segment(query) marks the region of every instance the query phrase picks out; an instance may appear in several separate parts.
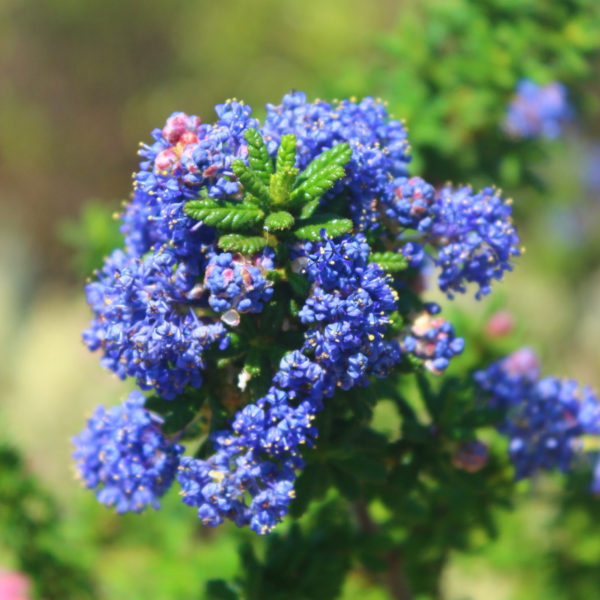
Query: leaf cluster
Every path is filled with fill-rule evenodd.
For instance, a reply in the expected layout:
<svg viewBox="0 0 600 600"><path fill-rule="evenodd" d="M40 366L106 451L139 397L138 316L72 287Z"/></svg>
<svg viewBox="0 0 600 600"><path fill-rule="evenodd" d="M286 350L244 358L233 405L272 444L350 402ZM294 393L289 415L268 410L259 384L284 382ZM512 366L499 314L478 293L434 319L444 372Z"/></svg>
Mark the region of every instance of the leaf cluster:
<svg viewBox="0 0 600 600"><path fill-rule="evenodd" d="M35 596L49 600L61 600L68 598L75 600L90 600L96 597L90 573L80 564L73 560L74 550L68 552L58 527L59 515L57 506L53 499L26 470L21 457L15 449L5 444L0 444L0 531L2 531L2 546L15 555L18 568L29 576L34 586Z"/></svg>
<svg viewBox="0 0 600 600"><path fill-rule="evenodd" d="M185 211L188 216L218 230L219 236L218 244L224 250L249 254L257 252L268 245L275 246L279 237L283 239L319 240L323 229L329 237L337 237L352 230L352 221L319 211L323 198L345 175L344 167L351 158L351 150L347 143L340 143L321 153L301 173L296 166L296 136L291 134L283 135L274 161L269 154L262 136L254 129L249 129L244 134L248 144L248 165L238 158L232 162L232 169L242 189L238 197L223 199L209 198L205 195L186 204Z"/></svg>

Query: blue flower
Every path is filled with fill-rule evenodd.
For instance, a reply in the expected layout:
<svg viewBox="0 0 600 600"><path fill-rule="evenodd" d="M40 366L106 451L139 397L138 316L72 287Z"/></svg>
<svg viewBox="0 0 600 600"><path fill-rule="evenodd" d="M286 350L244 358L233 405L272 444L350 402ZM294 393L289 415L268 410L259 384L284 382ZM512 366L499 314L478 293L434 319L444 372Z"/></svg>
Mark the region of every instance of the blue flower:
<svg viewBox="0 0 600 600"><path fill-rule="evenodd" d="M122 406L114 407L107 411L104 407L97 407L82 433L72 439L76 449L73 454L79 475L89 489L95 489L98 500L107 506L114 506L119 514L129 511L141 512L148 506L159 509L159 499L170 487L174 479L181 454L184 448L180 445L169 441L160 431L161 419L144 409L144 397L139 391L133 391Z"/></svg>
<svg viewBox="0 0 600 600"><path fill-rule="evenodd" d="M540 469L557 469L565 471L572 467L575 458L583 449L581 435L586 434L598 435L600 431L600 404L597 397L588 386L580 390L578 382L571 380L561 380L554 377L539 378L539 362L530 349L523 349L474 374L475 379L491 406L504 409L505 417L497 429L509 438L509 453L515 468L515 478L520 479L531 476Z"/></svg>
<svg viewBox="0 0 600 600"><path fill-rule="evenodd" d="M426 310L416 317L411 326L409 334L405 336L402 342L402 348L404 352L409 353L423 360L425 368L435 374L439 374L447 368L451 359L463 351L465 343L463 338L456 337L453 326L442 317L436 316L440 311L440 307L434 303L426 305Z"/></svg>
<svg viewBox="0 0 600 600"><path fill-rule="evenodd" d="M469 186L454 189L449 185L442 189L433 206L433 222L428 234L428 241L438 249L434 261L441 270L438 279L439 288L452 298L453 292L465 292L467 283L476 283L479 287L476 293L477 299L491 291L490 285L493 279L500 280L505 272L512 270L512 259L520 255L519 240L512 222L510 201L503 201L498 191L488 187L475 195Z"/></svg>
<svg viewBox="0 0 600 600"><path fill-rule="evenodd" d="M565 86L557 81L541 86L530 80L524 79L518 83L515 95L508 108L503 127L507 134L515 138L535 138L539 137L556 138L561 135L564 124L572 119L574 111L567 98L567 90Z"/></svg>
<svg viewBox="0 0 600 600"><path fill-rule="evenodd" d="M236 414L229 430L215 434L212 439L216 452L206 460L184 457L179 468L178 478L184 503L198 508L198 516L205 525L215 526L229 518L239 526L248 525L259 534L267 534L284 517L294 496L293 486L297 470L305 465L300 455L300 447L304 444L311 444L317 432L312 423L316 413L322 408L324 370L296 351L284 356L269 392L255 403L247 405Z"/></svg>
<svg viewBox="0 0 600 600"><path fill-rule="evenodd" d="M97 280L86 285L87 299L95 315L90 327L83 334L83 339L90 350L102 349L101 365L115 372L119 377L134 376L142 389L154 388L163 398L171 399L184 390L186 386L200 387L202 382L203 352L214 343L222 349L226 347L229 339L224 325L220 321L199 317L195 311L202 305L194 280L185 269L186 265L177 264L175 254L168 251L148 255L143 259L129 256L117 249L107 260ZM199 265L205 259L199 254Z"/></svg>
<svg viewBox="0 0 600 600"><path fill-rule="evenodd" d="M391 288L389 278L376 263L368 263L369 247L363 234L352 237L346 237L339 241L325 239L319 243L308 243L305 248L308 260L305 269L307 277L314 284L311 293L299 313L302 322L311 326L305 335L304 350L313 352L317 363L325 369L330 388L337 386L345 390L358 385L367 385L369 375L385 377L401 359L400 345L395 341L385 340L385 334L390 321L390 315L397 307L397 293Z"/></svg>
<svg viewBox="0 0 600 600"><path fill-rule="evenodd" d="M352 158L345 168L347 176L336 184L324 200L341 193L349 198L350 209L355 226L360 230L375 229L380 223L376 202L388 185L389 179L405 175L409 159L406 131L402 123L389 118L384 103L368 97L361 101L347 100L332 104L319 100L309 103L304 92L293 92L284 96L280 105L267 104L267 114L261 131L266 139L270 153L275 156L282 134L296 134L298 148L296 166L303 169L322 152L339 143L347 142L352 150Z"/></svg>
<svg viewBox="0 0 600 600"><path fill-rule="evenodd" d="M208 300L210 306L217 312L221 312L231 309L235 309L239 312L258 313L262 311L264 303L269 301L274 293L271 283L265 279L264 274L273 267L274 253L272 249L266 249L261 255L257 255L254 262L240 255L233 255L227 252L213 255L206 268L205 275L205 284L210 293Z"/></svg>

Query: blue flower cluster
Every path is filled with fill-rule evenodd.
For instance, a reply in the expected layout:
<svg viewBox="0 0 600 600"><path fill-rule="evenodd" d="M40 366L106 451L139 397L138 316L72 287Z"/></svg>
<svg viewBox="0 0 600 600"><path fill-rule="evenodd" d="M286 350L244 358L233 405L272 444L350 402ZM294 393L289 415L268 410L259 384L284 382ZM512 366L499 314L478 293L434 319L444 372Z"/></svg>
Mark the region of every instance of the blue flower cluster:
<svg viewBox="0 0 600 600"><path fill-rule="evenodd" d="M144 397L139 391L132 391L122 406L114 407L107 411L101 406L97 408L81 434L72 439L76 449L73 454L79 475L89 489L96 488L96 496L101 503L107 506L114 506L119 513L130 511L141 512L148 506L159 509L159 499L170 487L174 479L183 447L168 440L161 432L159 418L144 409Z"/></svg>
<svg viewBox="0 0 600 600"><path fill-rule="evenodd" d="M241 525L247 524L259 534L266 534L283 518L294 495L293 486L297 470L304 465L299 451L302 445L312 445L317 433L312 420L323 407L323 398L331 396L337 386L347 389L355 385L367 385L367 374L383 376L400 360L400 348L397 342L383 340L390 313L396 306L396 296L378 265L367 263L370 250L362 234L335 242L326 239L318 243L307 243L305 250L308 260L304 271L315 286L300 313L302 321L320 324L307 332L304 352L315 350L315 362L296 349L282 359L267 395L237 412L229 431L220 432L212 438L216 453L206 460L183 457L178 475L184 502L198 508L198 517L207 525L217 525L227 518Z"/></svg>
<svg viewBox="0 0 600 600"><path fill-rule="evenodd" d="M384 337L390 320L390 315L397 307L397 292L390 287L389 278L377 264L367 262L370 250L363 233L335 242L326 239L319 243L308 243L305 248L309 260L305 269L308 280L315 284L299 315L301 321L311 327L305 334L306 340L303 351L314 352L316 362L323 367L331 384L345 390L358 385L368 385L368 375L385 377L401 358L400 346L397 341L386 341Z"/></svg>
<svg viewBox="0 0 600 600"><path fill-rule="evenodd" d="M493 279L500 280L504 272L512 270L511 262L512 258L520 255L519 242L511 217L512 210L510 201L503 201L498 191L488 187L475 195L469 185L456 189L446 185L441 191L434 205L434 217L430 232L430 242L438 248L435 263L441 270L438 280L440 289L452 297L452 292L462 292L466 290L465 283L476 283L479 287L475 297L479 298L490 292L490 284Z"/></svg>
<svg viewBox="0 0 600 600"><path fill-rule="evenodd" d="M266 140L269 151L274 157L277 151L282 134L296 134L298 151L296 167L303 169L322 152L339 143L347 142L352 150L352 158L345 168L347 176L335 185L327 197L342 193L348 198L350 209L355 226L359 230L373 229L379 226L378 198L382 197L391 179L405 175L410 158L406 131L402 123L389 118L384 103L368 97L359 102L352 99L331 104L321 100L308 103L304 92L293 92L284 96L280 105L267 104L267 114L261 131Z"/></svg>
<svg viewBox="0 0 600 600"><path fill-rule="evenodd" d="M451 359L463 351L465 343L463 338L456 337L453 326L442 317L436 316L441 310L437 304L431 303L426 306L426 310L417 317L412 323L409 334L404 337L402 344L404 352L409 353L423 360L425 368L435 374L439 374L447 368Z"/></svg>
<svg viewBox="0 0 600 600"><path fill-rule="evenodd" d="M198 317L194 309L198 306L198 292L192 281L183 286L179 285L179 266L173 253L169 251L148 254L144 259L129 256L117 249L106 260L97 280L86 285L87 300L96 315L90 326L83 334L83 339L90 350L102 349L101 365L115 372L119 377L134 376L142 389L154 388L163 398L172 399L187 386L200 387L202 382L203 352L215 342L221 350L227 347L229 340L224 324Z"/></svg>
<svg viewBox="0 0 600 600"><path fill-rule="evenodd" d="M274 251L269 248L264 250L262 254L254 259L254 264L241 255L233 255L227 252L213 255L206 268L205 275L205 284L210 293L208 301L212 309L219 313L233 308L242 313L260 313L263 308L263 304L271 299L273 292L272 286L264 277L264 272L274 267Z"/></svg>
<svg viewBox="0 0 600 600"><path fill-rule="evenodd" d="M527 347L491 365L485 370L475 373L475 381L485 393L491 406L503 409L505 417L498 430L509 438L509 453L515 468L515 478L520 479L531 476L540 469L558 469L566 472L572 465L574 458L582 449L581 437L585 434L600 435L600 401L587 385L581 389L575 381L558 379L553 377L539 378L539 362L533 352ZM599 484L595 479L594 486Z"/></svg>
<svg viewBox="0 0 600 600"><path fill-rule="evenodd" d="M469 185L457 188L447 185L436 194L432 186L419 177L399 178L391 182L383 199L386 216L400 228L396 238L404 243L402 251L411 266L418 267L427 254L420 241L435 251L430 257L434 264L441 269L438 279L439 288L451 297L456 292L465 293L468 282L478 284L477 298L489 293L491 280L500 279L505 271L511 270L511 260L521 253L518 247L519 239L512 223L511 201L503 201L498 191L488 187L475 194ZM415 230L418 234L412 235L405 230Z"/></svg>
<svg viewBox="0 0 600 600"><path fill-rule="evenodd" d="M294 351L283 358L268 393L253 404L249 404L237 413L229 430L213 435L215 454L206 460L184 457L179 468L178 478L184 503L198 508L198 516L205 525L215 526L229 518L239 526L248 525L259 534L267 534L284 517L294 496L293 487L297 470L305 465L299 453L301 444L311 444L317 432L312 423L315 415L322 407L324 371L298 351Z"/></svg>
<svg viewBox="0 0 600 600"><path fill-rule="evenodd" d="M227 382L232 382L254 327L261 334L262 319L253 319L274 296L275 282L283 277L282 298L293 282L289 270L305 274L311 289L296 319L284 319L291 340L305 340L292 342L272 377L269 389L247 391L252 402L240 405L228 429L211 435L214 453L207 459L180 456L183 449L160 434L160 421L143 409L143 396L135 392L123 407L106 412L100 408L76 441L79 470L89 487L100 487L99 500L124 512L153 504L172 482L176 465L184 502L196 508L203 523L214 526L227 519L267 534L287 513L298 471L303 465L300 448L312 445L317 435L314 419L333 392L368 385L370 376L386 377L408 352L422 359L427 369L439 374L465 346L450 324L437 315L439 307L431 305L407 327L403 340L391 339L391 322L398 308L397 286L405 283L384 273L385 252L379 263L371 262L370 231L382 226L380 248L396 244L413 268L422 268L427 257L441 268L440 287L449 294L463 292L468 282L479 284L478 297L488 292L491 279L499 279L519 253L509 203L488 187L476 195L469 187L435 189L419 177L407 178L408 144L403 123L390 119L383 103L370 98L329 103L321 101L308 102L302 92L287 94L279 105L267 105L265 122L261 126L247 105L233 100L216 106L217 122L208 124L182 112L172 113L162 129L153 130L153 143L142 145L140 169L134 176L134 192L122 216L127 248L113 252L85 290L95 318L82 336L89 349L102 351L101 363L121 377L133 376L142 390L154 389L163 399L175 401L187 388L201 388L206 367L214 364L214 347L224 352L233 338L235 345L217 364L227 370ZM275 158L283 134L295 134L297 143L296 166L301 170L324 151L346 141L353 152L343 176L321 200L345 199L341 216L352 217L355 234L328 240L323 229L319 242L292 242L299 231L289 230L275 236L278 260L291 255L293 264L275 265L275 253L270 247L253 256L222 252L217 243L217 230L187 216L183 208L189 199L201 197L242 199L243 190L231 166L234 160L248 161L248 145L244 133L255 127L265 140L269 154ZM245 368L238 374L242 392L250 375ZM240 324L240 313L246 313L242 329L233 336L228 331ZM466 457L464 468L475 468ZM257 347L272 340L259 339Z"/></svg>
<svg viewBox="0 0 600 600"><path fill-rule="evenodd" d="M534 138L542 136L548 138L556 138L561 135L564 124L573 117L573 110L567 98L567 89L562 83L554 82L541 86L530 80L524 79L518 83L515 95L508 108L503 127L507 134L515 138Z"/></svg>
<svg viewBox="0 0 600 600"><path fill-rule="evenodd" d="M396 222L404 229L412 229L421 232L427 232L433 223L433 214L432 210L435 200L435 188L420 177L401 177L395 179L387 188L382 200L386 216Z"/></svg>

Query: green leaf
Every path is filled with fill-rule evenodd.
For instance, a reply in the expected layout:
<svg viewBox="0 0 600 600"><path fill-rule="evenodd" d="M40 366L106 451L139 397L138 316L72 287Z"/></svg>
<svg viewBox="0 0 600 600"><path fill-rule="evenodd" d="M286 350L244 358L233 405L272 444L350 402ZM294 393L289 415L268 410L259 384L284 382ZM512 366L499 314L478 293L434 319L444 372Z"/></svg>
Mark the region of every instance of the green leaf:
<svg viewBox="0 0 600 600"><path fill-rule="evenodd" d="M284 167L275 174L271 176L269 192L270 192L271 202L274 205L285 205L289 203L290 191L292 189L298 173L298 169L294 167Z"/></svg>
<svg viewBox="0 0 600 600"><path fill-rule="evenodd" d="M240 597L233 587L230 583L220 579L216 580L209 580L206 584L204 596L206 600L239 600Z"/></svg>
<svg viewBox="0 0 600 600"><path fill-rule="evenodd" d="M300 215L300 219L306 219L311 217L320 204L321 198L316 198L308 202L303 206Z"/></svg>
<svg viewBox="0 0 600 600"><path fill-rule="evenodd" d="M346 142L335 145L330 149L322 153L313 160L302 173L301 178L303 180L308 180L328 166L332 166L336 165L342 167L346 165L352 156L352 151L349 145Z"/></svg>
<svg viewBox="0 0 600 600"><path fill-rule="evenodd" d="M384 464L380 461L365 455L358 454L349 459L335 462L338 468L362 480L373 482L380 482L386 480L387 472Z"/></svg>
<svg viewBox="0 0 600 600"><path fill-rule="evenodd" d="M264 225L269 231L274 230L283 230L288 229L292 227L294 223L294 218L289 212L285 211L281 211L279 212L271 213L265 220Z"/></svg>
<svg viewBox="0 0 600 600"><path fill-rule="evenodd" d="M350 500L355 500L360 497L361 491L360 484L354 473L350 473L334 466L332 469L332 475L334 484L343 496Z"/></svg>
<svg viewBox="0 0 600 600"><path fill-rule="evenodd" d="M328 237L338 237L352 230L353 226L352 221L348 219L340 218L334 215L324 214L307 220L307 224L295 230L295 234L298 238L313 241L317 241L321 240L321 230L324 229Z"/></svg>
<svg viewBox="0 0 600 600"><path fill-rule="evenodd" d="M205 400L205 396L201 392L195 391L186 391L173 400L166 400L156 395L147 397L144 404L145 408L160 415L164 420L161 429L167 436L178 432L185 428L197 415Z"/></svg>
<svg viewBox="0 0 600 600"><path fill-rule="evenodd" d="M262 352L255 347L251 347L248 352L245 359L244 368L251 376L255 376L260 374L261 372Z"/></svg>
<svg viewBox="0 0 600 600"><path fill-rule="evenodd" d="M242 254L253 254L267 246L267 239L261 236L248 236L240 234L228 234L220 237L218 243L219 247L226 251L231 251L238 252Z"/></svg>
<svg viewBox="0 0 600 600"><path fill-rule="evenodd" d="M296 148L297 142L295 134L284 134L281 138L276 160L276 172L295 167L296 153Z"/></svg>
<svg viewBox="0 0 600 600"><path fill-rule="evenodd" d="M372 253L369 258L369 262L376 263L380 265L385 271L396 272L404 270L408 268L408 260L399 252L389 252Z"/></svg>
<svg viewBox="0 0 600 600"><path fill-rule="evenodd" d="M244 136L248 144L248 158L249 166L265 185L269 184L271 174L273 173L273 168L272 161L262 137L255 129L249 129L245 131Z"/></svg>
<svg viewBox="0 0 600 600"><path fill-rule="evenodd" d="M290 194L290 199L293 205L298 206L302 205L312 200L322 197L326 192L330 190L337 181L345 176L344 168L336 164L332 164L325 167L305 181Z"/></svg>
<svg viewBox="0 0 600 600"><path fill-rule="evenodd" d="M247 207L243 205L217 206L207 206L204 200L192 200L185 205L184 210L188 216L201 221L206 225L220 229L235 230L250 228L260 223L264 217L264 213L261 209L253 207Z"/></svg>
<svg viewBox="0 0 600 600"><path fill-rule="evenodd" d="M268 190L259 175L245 165L240 159L237 159L232 162L232 169L246 192L250 193L266 205L270 204L270 198Z"/></svg>
<svg viewBox="0 0 600 600"><path fill-rule="evenodd" d="M295 295L302 298L306 298L310 289L311 285L307 278L297 273L290 272L288 275L288 281Z"/></svg>

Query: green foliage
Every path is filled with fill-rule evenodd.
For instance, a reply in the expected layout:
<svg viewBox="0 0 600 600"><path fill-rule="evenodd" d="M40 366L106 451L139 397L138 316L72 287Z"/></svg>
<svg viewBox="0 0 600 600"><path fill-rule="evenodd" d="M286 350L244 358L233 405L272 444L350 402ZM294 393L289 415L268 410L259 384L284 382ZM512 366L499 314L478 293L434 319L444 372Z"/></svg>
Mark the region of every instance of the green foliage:
<svg viewBox="0 0 600 600"><path fill-rule="evenodd" d="M265 219L264 225L269 231L274 230L284 230L289 229L293 226L295 219L289 212L285 211L278 212L272 213Z"/></svg>
<svg viewBox="0 0 600 600"><path fill-rule="evenodd" d="M264 213L262 210L252 207L235 205L231 203L224 206L219 205L215 206L212 202L207 202L203 200L192 200L185 205L185 211L188 216L201 221L206 225L215 227L220 230L236 231L249 228L263 221Z"/></svg>
<svg viewBox="0 0 600 600"><path fill-rule="evenodd" d="M101 267L103 258L109 254L113 249L123 244L123 236L119 230L119 223L114 217L114 208L96 201L85 203L82 209L81 213L77 219L67 219L61 222L58 229L58 236L61 241L70 248L69 256L72 257L72 265L75 272L82 277L86 277L96 269Z"/></svg>
<svg viewBox="0 0 600 600"><path fill-rule="evenodd" d="M158 414L164 419L161 429L167 435L175 434L184 430L194 420L205 401L205 396L194 391L190 391L180 395L174 400L166 400L155 395L147 397L145 401L145 408Z"/></svg>
<svg viewBox="0 0 600 600"><path fill-rule="evenodd" d="M290 169L294 167L296 159L296 137L292 134L284 134L281 138L276 160L276 171L282 171L286 169Z"/></svg>
<svg viewBox="0 0 600 600"><path fill-rule="evenodd" d="M260 178L264 185L269 185L270 179L273 172L273 165L266 146L262 137L255 129L249 129L244 132L244 136L248 144L248 162L250 167Z"/></svg>
<svg viewBox="0 0 600 600"><path fill-rule="evenodd" d="M2 536L0 546L11 551L16 556L18 568L30 576L34 585L36 596L48 600L63 600L67 598L75 600L90 600L95 597L94 588L90 575L77 559L75 551L71 548L66 547L59 528L59 515L57 506L48 493L42 489L34 477L27 472L21 458L16 450L4 444L0 444L0 529Z"/></svg>
<svg viewBox="0 0 600 600"><path fill-rule="evenodd" d="M238 252L244 254L252 254L257 252L267 246L267 239L260 236L247 236L240 234L229 234L220 237L218 243L220 248L226 251Z"/></svg>
<svg viewBox="0 0 600 600"><path fill-rule="evenodd" d="M397 272L402 271L408 268L408 263L405 257L400 252L379 252L370 254L369 261L379 264L384 270L391 272Z"/></svg>
<svg viewBox="0 0 600 600"><path fill-rule="evenodd" d="M304 225L295 230L295 235L301 239L316 241L322 239L320 231L324 230L328 237L337 237L342 235L351 231L353 226L351 219L343 219L332 215L322 214L306 220Z"/></svg>
<svg viewBox="0 0 600 600"><path fill-rule="evenodd" d="M373 64L362 64L346 69L344 76L327 82L328 95L342 97L350 94L379 95L389 101L391 114L406 119L414 158L413 169L431 183L440 184L448 180L494 182L511 185L536 181L530 163L543 152L543 141L512 141L499 131L507 106L520 78L530 78L542 84L560 80L568 87L580 113L588 114L598 108L580 94L592 74L590 57L598 56L600 45L600 4L594 0L575 0L567 2L532 0L410 0L404 4L394 31L377 40L378 55Z"/></svg>
<svg viewBox="0 0 600 600"><path fill-rule="evenodd" d="M294 227L293 235L302 240L319 240L323 229L329 237L337 237L351 231L353 226L351 220L318 212L322 198L345 173L343 166L351 159L351 149L347 143L338 144L315 158L301 174L294 165L296 160L296 137L290 134L282 136L277 155L275 173L265 144L260 135L254 128L245 133L249 146L249 166L239 159L232 162L232 168L243 189L243 199L215 200L204 196L186 203L184 210L187 215L221 231L248 231L248 235L233 233L220 236L218 243L222 249L249 254L254 253L269 245L277 245L277 238L268 238L268 233L273 231L286 232Z"/></svg>
<svg viewBox="0 0 600 600"><path fill-rule="evenodd" d="M249 543L241 546L242 572L232 584L218 579L208 582L204 596L209 600L311 600L315 598L330 600L339 597L344 579L351 564L351 558L356 537L350 525L350 516L342 502L330 501L322 505L301 524L293 524L286 533L269 535L263 561L258 557L256 551Z"/></svg>

